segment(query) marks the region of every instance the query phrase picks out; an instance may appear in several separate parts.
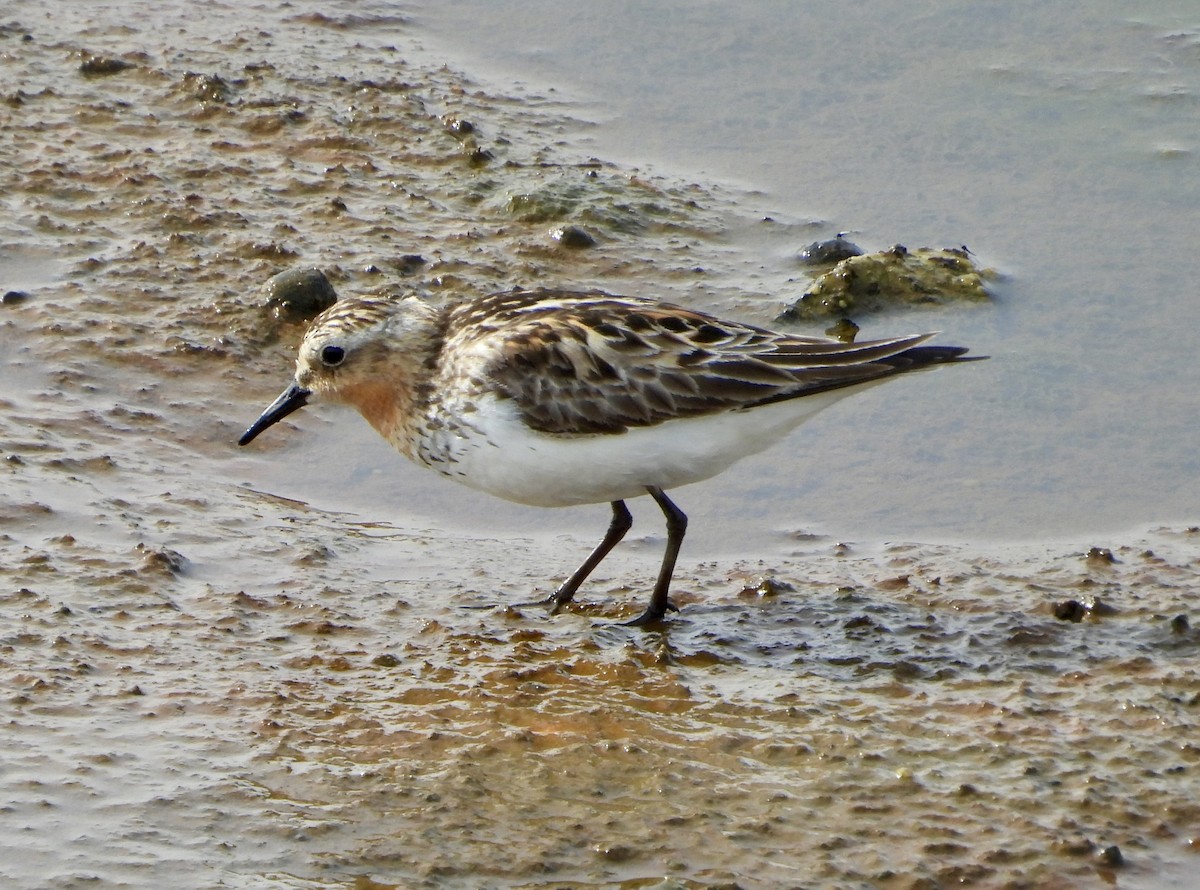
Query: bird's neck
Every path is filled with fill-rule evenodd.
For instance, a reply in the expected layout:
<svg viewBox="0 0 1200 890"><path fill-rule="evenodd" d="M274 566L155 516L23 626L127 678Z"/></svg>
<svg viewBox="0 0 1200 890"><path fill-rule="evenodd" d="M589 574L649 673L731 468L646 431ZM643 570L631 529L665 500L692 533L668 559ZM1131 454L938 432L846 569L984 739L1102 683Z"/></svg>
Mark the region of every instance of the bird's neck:
<svg viewBox="0 0 1200 890"><path fill-rule="evenodd" d="M428 329L419 336L408 337L403 344L395 344L387 353L386 360L376 363L377 373L354 385L342 388L341 396L358 409L367 422L400 452L413 460L419 426L427 412L435 369L435 359L441 344L440 315L431 310L427 319Z"/></svg>

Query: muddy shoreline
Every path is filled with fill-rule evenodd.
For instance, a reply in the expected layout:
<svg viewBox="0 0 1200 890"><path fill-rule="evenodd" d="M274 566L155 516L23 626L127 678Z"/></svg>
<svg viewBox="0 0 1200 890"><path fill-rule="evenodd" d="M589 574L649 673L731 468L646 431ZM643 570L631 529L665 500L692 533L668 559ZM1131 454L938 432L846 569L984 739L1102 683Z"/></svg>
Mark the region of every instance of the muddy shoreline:
<svg viewBox="0 0 1200 890"><path fill-rule="evenodd" d="M1189 603L1200 580L1200 532L1184 523L1053 545L878 543L803 533L735 559L686 551L676 582L682 612L660 633L609 626L639 608L662 541L647 525L581 594L582 606L558 617L503 608L559 580L593 541L576 530L480 534L404 509L377 516L279 497L271 480L304 474L304 452L332 439L298 429L248 459L232 443L285 374L300 326L274 318L259 287L281 269L318 264L341 293L409 285L439 297L548 279L620 291L649 286L676 300L703 277L712 309L760 318L776 310L772 295L737 286L729 230L759 221L730 193L586 157L558 138L579 124L554 96L487 92L458 72L410 60L408 21L301 4L256 10L261 26L192 21L182 8L127 6L137 18L90 11L65 24L20 1L0 28L4 70L0 290L25 294L0 304L3 386L0 392L0 668L8 742L2 765L6 886L387 887L1182 887L1200 847L1198 633ZM563 225L585 228L597 242L586 249L563 244ZM318 429L358 420L329 415Z"/></svg>

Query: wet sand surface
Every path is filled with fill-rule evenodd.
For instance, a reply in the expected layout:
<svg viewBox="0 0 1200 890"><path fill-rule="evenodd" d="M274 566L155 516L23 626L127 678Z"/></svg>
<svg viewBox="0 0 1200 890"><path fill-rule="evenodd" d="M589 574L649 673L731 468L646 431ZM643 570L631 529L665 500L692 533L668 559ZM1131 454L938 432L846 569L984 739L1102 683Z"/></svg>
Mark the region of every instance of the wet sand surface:
<svg viewBox="0 0 1200 890"><path fill-rule="evenodd" d="M177 7L131 3L102 14L17 0L0 23L0 196L0 376L0 676L4 679L0 880L10 887L897 887L1188 887L1200 865L1200 636L1188 611L1200 582L1200 530L1182 522L1103 538L1003 545L857 542L797 528L767 532L759 547L688 549L675 589L682 612L659 632L610 626L640 609L663 542L650 513L565 615L492 607L546 592L592 546L606 510L568 511L560 527L516 519L389 456L359 419L336 411L306 415L238 454L231 443L285 380L301 325L275 320L257 289L284 268L320 265L341 294L414 285L437 298L545 281L681 297L702 277L708 308L767 323L762 295L739 288L734 243L760 221L741 194L586 157L561 137L583 126L553 94L485 90L459 72L424 63L403 17L319 4ZM549 232L565 222L590 228L598 246L567 250ZM784 223L762 238L802 242L809 228ZM712 519L698 541L745 534Z"/></svg>

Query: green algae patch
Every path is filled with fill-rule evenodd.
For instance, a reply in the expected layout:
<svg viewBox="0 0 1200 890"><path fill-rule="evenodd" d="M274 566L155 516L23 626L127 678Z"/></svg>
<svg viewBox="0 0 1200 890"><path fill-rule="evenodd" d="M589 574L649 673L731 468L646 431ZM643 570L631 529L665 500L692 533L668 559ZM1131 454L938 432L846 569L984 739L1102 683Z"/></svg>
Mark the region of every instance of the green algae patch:
<svg viewBox="0 0 1200 890"><path fill-rule="evenodd" d="M828 272L816 279L812 287L778 317L782 321L818 321L857 316L892 308L966 302L985 302L991 299L985 283L996 278L995 271L977 266L966 248L921 248L911 251L899 244L885 251L850 257L839 262Z"/></svg>
<svg viewBox="0 0 1200 890"><path fill-rule="evenodd" d="M490 189L497 193L491 202L500 215L527 224L560 223L582 227L587 226L617 236L643 237L650 232L662 232L691 227L697 215L695 202L669 186L663 187L590 162L582 165L566 165L549 169L513 163L506 165L502 182L494 178L481 181L477 189L484 194Z"/></svg>

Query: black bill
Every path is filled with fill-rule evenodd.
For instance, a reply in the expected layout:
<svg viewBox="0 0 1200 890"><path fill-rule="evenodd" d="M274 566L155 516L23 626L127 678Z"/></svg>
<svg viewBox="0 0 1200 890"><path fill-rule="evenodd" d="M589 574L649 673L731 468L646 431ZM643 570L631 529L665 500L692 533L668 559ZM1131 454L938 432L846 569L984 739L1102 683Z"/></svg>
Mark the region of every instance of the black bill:
<svg viewBox="0 0 1200 890"><path fill-rule="evenodd" d="M238 441L239 446L244 446L251 442L264 430L305 405L311 392L294 383L278 397L246 431Z"/></svg>

